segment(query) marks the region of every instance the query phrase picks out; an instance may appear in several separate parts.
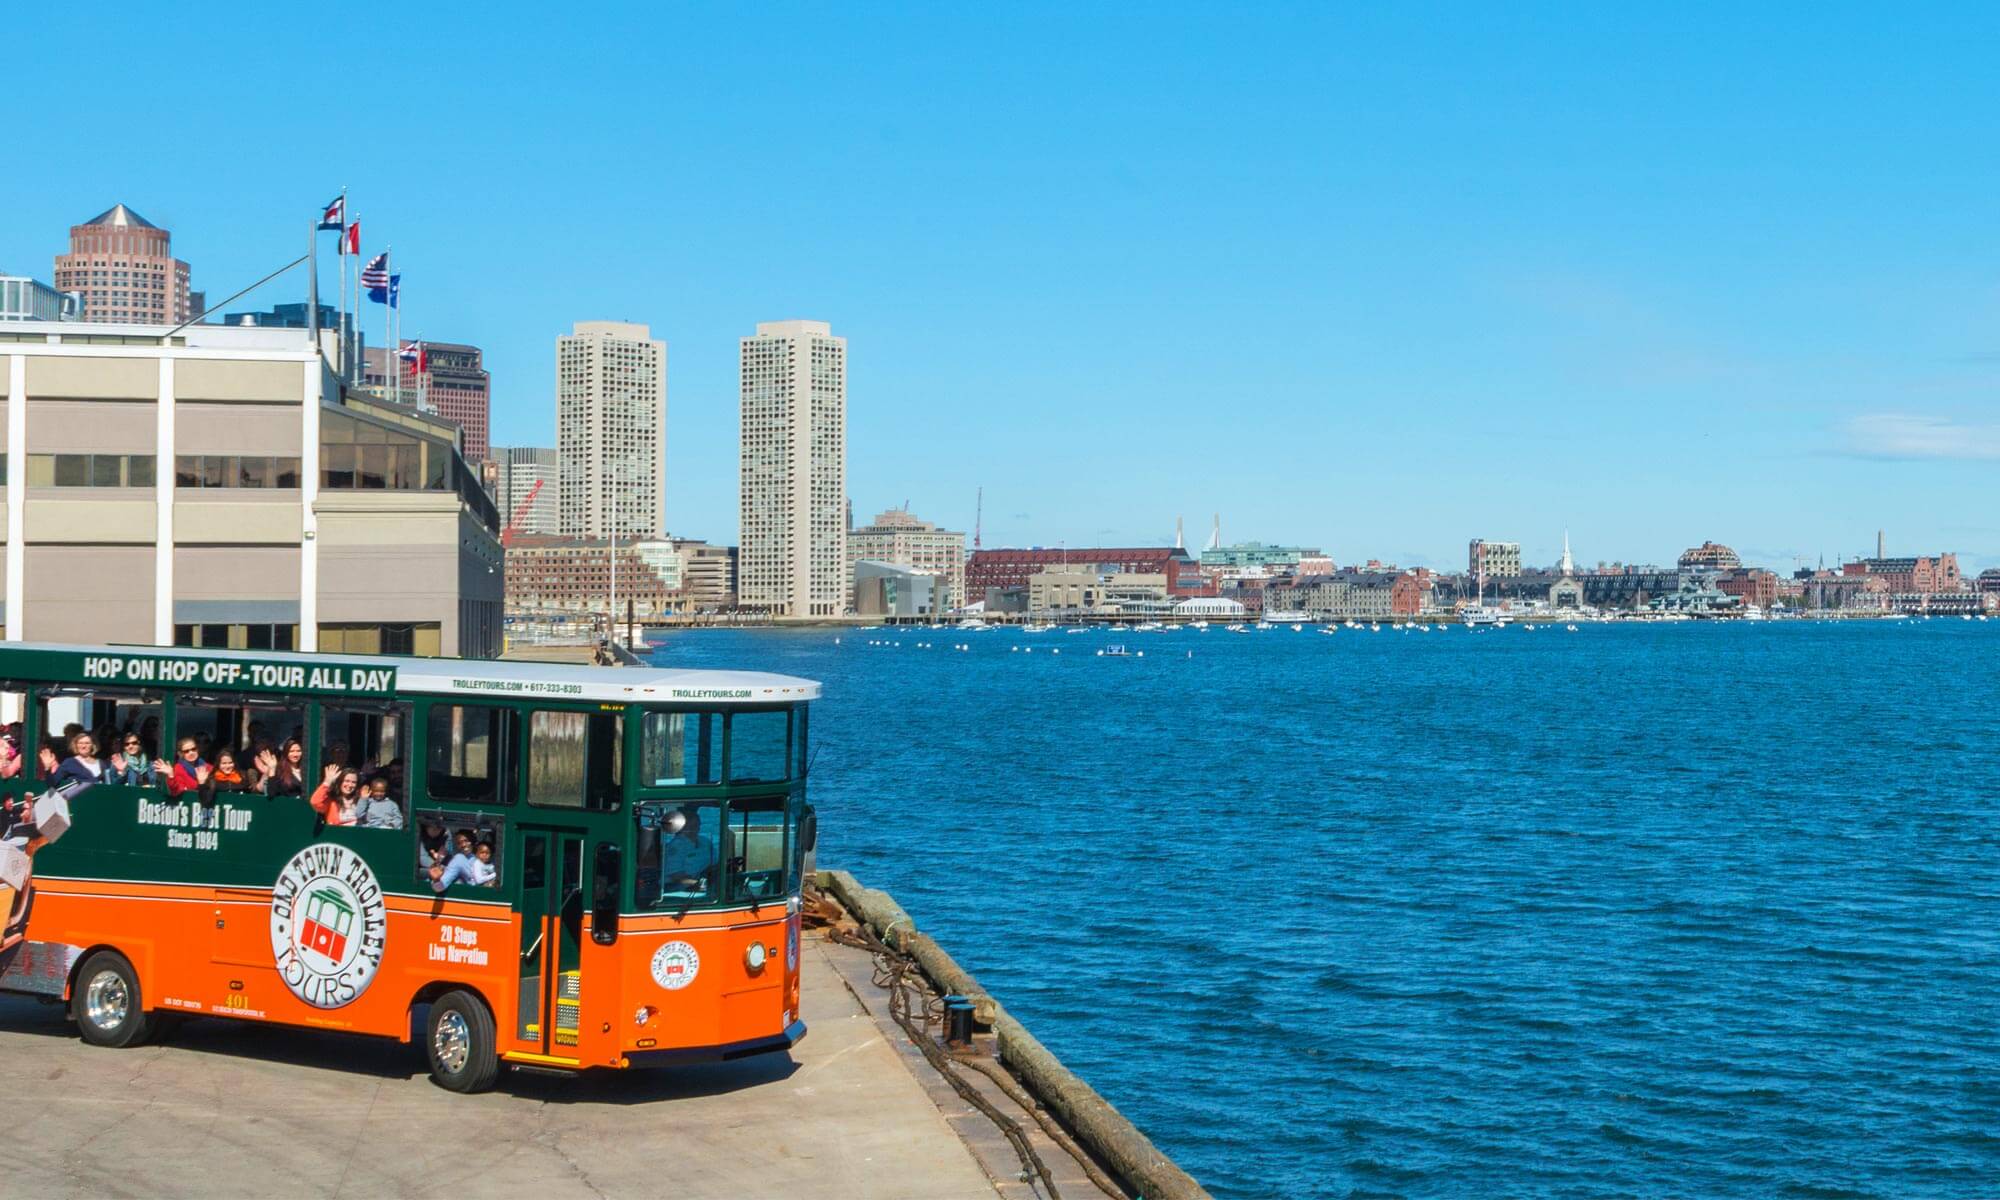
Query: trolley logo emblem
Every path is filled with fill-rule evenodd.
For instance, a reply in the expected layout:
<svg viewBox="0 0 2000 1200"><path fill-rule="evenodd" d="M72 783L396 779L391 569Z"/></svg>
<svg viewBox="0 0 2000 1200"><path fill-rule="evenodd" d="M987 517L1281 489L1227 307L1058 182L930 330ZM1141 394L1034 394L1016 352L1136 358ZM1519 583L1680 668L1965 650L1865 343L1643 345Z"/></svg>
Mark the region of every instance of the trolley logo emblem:
<svg viewBox="0 0 2000 1200"><path fill-rule="evenodd" d="M685 987L695 979L699 969L699 958L694 946L684 941L671 941L660 946L651 959L651 974L659 986L667 990L678 990Z"/></svg>
<svg viewBox="0 0 2000 1200"><path fill-rule="evenodd" d="M277 969L288 989L301 1000L322 1010L344 1007L366 990L382 962L386 937L386 906L381 888L368 864L345 847L322 844L303 849L288 862L274 886L270 923L271 944Z"/></svg>

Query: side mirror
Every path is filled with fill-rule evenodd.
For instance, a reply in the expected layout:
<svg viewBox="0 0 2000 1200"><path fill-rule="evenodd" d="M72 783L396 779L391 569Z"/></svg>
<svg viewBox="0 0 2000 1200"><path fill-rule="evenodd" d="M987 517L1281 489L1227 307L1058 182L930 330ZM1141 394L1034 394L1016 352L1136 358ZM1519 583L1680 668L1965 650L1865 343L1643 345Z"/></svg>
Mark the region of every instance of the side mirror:
<svg viewBox="0 0 2000 1200"><path fill-rule="evenodd" d="M801 850L806 853L816 852L817 834L817 817L815 809L808 805L801 823L800 838Z"/></svg>

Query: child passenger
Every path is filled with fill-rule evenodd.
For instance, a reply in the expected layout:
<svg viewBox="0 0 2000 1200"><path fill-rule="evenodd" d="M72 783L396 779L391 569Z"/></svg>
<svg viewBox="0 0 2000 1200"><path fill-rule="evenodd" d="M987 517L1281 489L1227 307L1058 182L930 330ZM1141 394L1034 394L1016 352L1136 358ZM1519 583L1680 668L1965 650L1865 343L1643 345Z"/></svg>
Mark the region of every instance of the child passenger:
<svg viewBox="0 0 2000 1200"><path fill-rule="evenodd" d="M442 893L455 883L464 883L476 886L493 887L497 880L497 868L493 862L494 849L491 840L481 840L473 847L470 830L461 830L456 836L461 849L446 867L431 867L430 874L434 891Z"/></svg>
<svg viewBox="0 0 2000 1200"><path fill-rule="evenodd" d="M372 780L358 804L356 824L361 827L397 830L402 829L404 824L401 808L389 794L387 779L379 776Z"/></svg>

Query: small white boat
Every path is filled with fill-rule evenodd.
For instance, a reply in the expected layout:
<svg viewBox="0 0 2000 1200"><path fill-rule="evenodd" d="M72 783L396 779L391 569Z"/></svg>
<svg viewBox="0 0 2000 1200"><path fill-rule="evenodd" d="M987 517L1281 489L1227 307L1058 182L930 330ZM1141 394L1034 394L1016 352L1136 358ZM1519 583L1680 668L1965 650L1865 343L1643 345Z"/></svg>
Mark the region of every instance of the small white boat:
<svg viewBox="0 0 2000 1200"><path fill-rule="evenodd" d="M1098 656L1109 657L1123 657L1134 656L1123 643L1112 643L1097 651Z"/></svg>

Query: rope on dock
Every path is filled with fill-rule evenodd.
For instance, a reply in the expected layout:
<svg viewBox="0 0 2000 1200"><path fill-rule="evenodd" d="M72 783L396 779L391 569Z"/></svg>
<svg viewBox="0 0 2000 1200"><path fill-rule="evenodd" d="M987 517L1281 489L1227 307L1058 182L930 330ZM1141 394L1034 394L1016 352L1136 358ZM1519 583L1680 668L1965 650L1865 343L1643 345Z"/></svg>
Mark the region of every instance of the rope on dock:
<svg viewBox="0 0 2000 1200"><path fill-rule="evenodd" d="M963 996L973 1004L976 1023L992 1030L997 1038L1000 1059L1097 1160L1130 1191L1152 1200L1212 1200L1207 1190L1155 1146L1135 1125L1041 1044L932 939L916 929L916 923L887 893L864 887L846 871L820 871L816 880L860 921L864 929L883 934L878 938L911 960L942 991Z"/></svg>
<svg viewBox="0 0 2000 1200"><path fill-rule="evenodd" d="M1061 1194L1047 1165L1020 1126L950 1067L953 1060L944 1054L928 1031L931 1021L943 1014L930 1012L931 1001L915 962L861 925L851 932L838 928L829 931L832 939L870 952L874 962L874 984L888 990L890 1014L932 1066L964 1100L992 1120L1022 1160L1024 1182L1038 1177L1049 1200L1061 1200ZM910 1006L913 993L924 1003L925 1027L920 1028L911 1017Z"/></svg>

